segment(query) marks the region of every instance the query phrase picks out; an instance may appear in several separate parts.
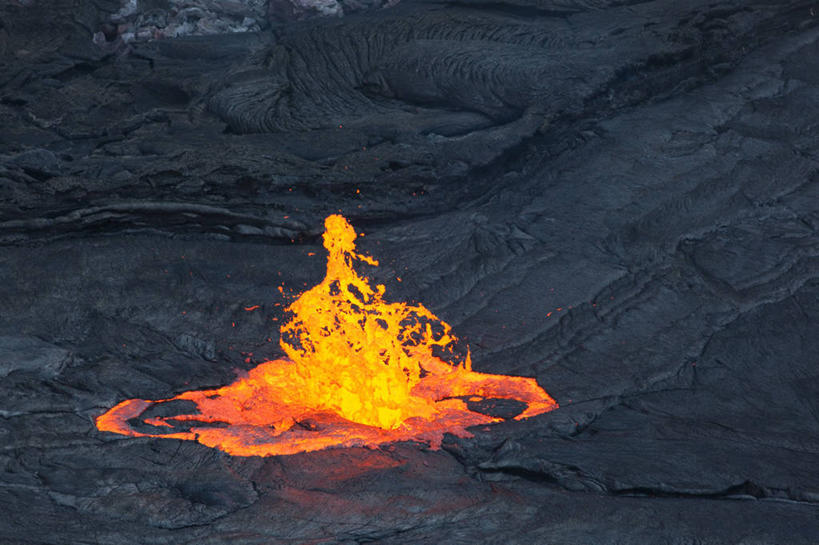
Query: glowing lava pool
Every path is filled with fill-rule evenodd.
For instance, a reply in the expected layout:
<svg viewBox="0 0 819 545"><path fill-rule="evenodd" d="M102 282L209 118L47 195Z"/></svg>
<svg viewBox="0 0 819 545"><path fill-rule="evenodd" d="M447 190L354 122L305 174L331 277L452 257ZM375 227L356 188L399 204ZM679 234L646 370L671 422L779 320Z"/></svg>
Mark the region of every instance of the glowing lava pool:
<svg viewBox="0 0 819 545"><path fill-rule="evenodd" d="M238 456L285 455L333 447L372 446L394 441L415 440L439 449L444 432L468 438L467 427L501 421L497 417L470 410L467 403L487 399L511 399L527 404L517 421L556 409L558 404L531 378L472 372L469 353L459 358L451 328L422 305L385 302L383 285L373 286L352 267L358 261L377 266L378 261L355 252L356 232L341 215L330 215L325 222L324 245L329 253L325 279L304 293L287 308L290 318L281 329L280 345L289 358L264 362L230 385L212 390L188 391L171 398L153 401L138 399L125 400L97 418L97 429L135 437L154 437L193 440Z"/></svg>

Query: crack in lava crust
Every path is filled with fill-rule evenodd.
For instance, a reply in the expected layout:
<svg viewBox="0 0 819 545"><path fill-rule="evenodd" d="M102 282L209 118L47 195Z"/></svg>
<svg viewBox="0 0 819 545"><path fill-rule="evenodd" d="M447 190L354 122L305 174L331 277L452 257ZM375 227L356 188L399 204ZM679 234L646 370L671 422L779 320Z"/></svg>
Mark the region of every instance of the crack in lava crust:
<svg viewBox="0 0 819 545"><path fill-rule="evenodd" d="M528 418L557 408L557 403L531 378L472 372L469 351L460 359L450 327L422 305L385 302L383 285L373 286L352 267L358 261L377 267L378 261L355 252L356 232L341 215L330 215L325 222L324 245L328 252L327 272L323 282L305 292L287 308L290 318L282 328L280 344L289 358L264 362L230 385L212 390L189 391L168 399L154 401L135 399L123 401L96 419L97 429L137 437L156 437L194 440L234 455L285 455L337 446L374 446L392 441L415 440L439 449L444 432L468 438L468 427L496 422L502 419L470 410L464 399L515 399L528 405L515 419ZM184 414L150 416L150 409L180 399L195 404L195 410Z"/></svg>

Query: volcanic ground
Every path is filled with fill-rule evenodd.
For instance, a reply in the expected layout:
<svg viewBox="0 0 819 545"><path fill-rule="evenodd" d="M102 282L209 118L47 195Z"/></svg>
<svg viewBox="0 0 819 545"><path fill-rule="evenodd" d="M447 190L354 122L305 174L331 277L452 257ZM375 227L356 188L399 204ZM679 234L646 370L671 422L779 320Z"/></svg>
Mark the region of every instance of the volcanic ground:
<svg viewBox="0 0 819 545"><path fill-rule="evenodd" d="M404 0L400 2L5 0L0 15L0 544L567 544L817 544L819 535L819 3L799 0ZM358 249L381 262L361 272L386 288L386 300L422 303L454 328L479 372L534 378L561 406L545 415L472 428L473 438L446 435L440 450L412 441L275 456L234 456L195 442L99 432L94 419L126 398L158 399L229 384L263 361L283 357L278 338L286 304L324 277L323 221L330 214L343 214L360 233ZM524 410L513 402L489 401L478 409L504 417Z"/></svg>

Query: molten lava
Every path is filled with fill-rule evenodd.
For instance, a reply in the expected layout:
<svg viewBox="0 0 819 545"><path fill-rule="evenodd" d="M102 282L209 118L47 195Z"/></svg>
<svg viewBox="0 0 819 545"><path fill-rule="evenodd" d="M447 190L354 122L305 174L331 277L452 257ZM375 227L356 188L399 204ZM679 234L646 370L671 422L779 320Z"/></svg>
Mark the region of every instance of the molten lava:
<svg viewBox="0 0 819 545"><path fill-rule="evenodd" d="M385 302L383 285L373 286L352 267L357 261L376 266L378 261L355 252L356 232L341 215L331 215L325 220L324 246L329 251L325 280L304 293L288 307L289 321L281 328L281 345L289 358L264 362L230 385L216 389L185 392L172 398L154 401L134 399L121 402L96 420L98 429L131 436L188 439L240 456L293 454L336 446L373 446L391 441L417 440L438 448L445 433L471 437L467 427L503 420L469 409L466 400L515 399L528 405L515 419L528 418L557 408L556 403L533 379L472 372L469 353L460 358L451 328L422 305Z"/></svg>

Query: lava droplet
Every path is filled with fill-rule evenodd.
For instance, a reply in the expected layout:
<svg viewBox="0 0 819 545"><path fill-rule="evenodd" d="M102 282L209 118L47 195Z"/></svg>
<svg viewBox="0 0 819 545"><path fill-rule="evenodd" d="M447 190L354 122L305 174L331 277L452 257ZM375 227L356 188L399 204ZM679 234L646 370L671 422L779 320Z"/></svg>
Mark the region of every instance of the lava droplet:
<svg viewBox="0 0 819 545"><path fill-rule="evenodd" d="M293 454L331 447L372 446L394 441L415 440L439 449L444 432L467 438L472 435L466 428L503 419L470 410L465 402L483 399L514 399L527 406L515 419L532 417L557 408L557 403L531 378L472 372L468 348L463 355L450 327L422 305L385 302L383 285L373 286L352 268L356 261L377 267L377 260L355 252L356 230L340 215L330 215L325 222L324 245L329 253L324 281L303 293L287 309L289 317L281 328L281 346L288 358L263 362L230 385L210 390L188 391L171 398L153 401L138 399L125 400L97 418L97 429L137 437L154 437L193 440L237 456Z"/></svg>

